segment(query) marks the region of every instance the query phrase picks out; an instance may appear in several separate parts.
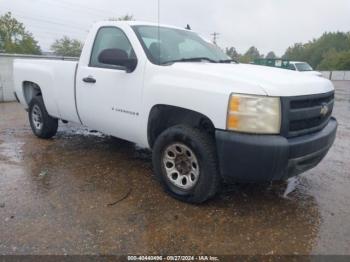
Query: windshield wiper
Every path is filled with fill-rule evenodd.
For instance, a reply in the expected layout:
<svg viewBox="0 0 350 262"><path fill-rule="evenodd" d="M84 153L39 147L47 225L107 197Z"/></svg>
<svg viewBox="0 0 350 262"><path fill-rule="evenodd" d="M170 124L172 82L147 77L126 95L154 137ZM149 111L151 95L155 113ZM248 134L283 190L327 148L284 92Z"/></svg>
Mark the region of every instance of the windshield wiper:
<svg viewBox="0 0 350 262"><path fill-rule="evenodd" d="M191 58L185 58L176 60L172 60L161 63L164 64L169 64L179 62L196 62L204 60L208 61L212 63L216 63L218 62L214 60L207 57L195 57Z"/></svg>
<svg viewBox="0 0 350 262"><path fill-rule="evenodd" d="M228 59L224 60L219 60L219 63L232 63L233 62L238 64L239 62L233 59Z"/></svg>

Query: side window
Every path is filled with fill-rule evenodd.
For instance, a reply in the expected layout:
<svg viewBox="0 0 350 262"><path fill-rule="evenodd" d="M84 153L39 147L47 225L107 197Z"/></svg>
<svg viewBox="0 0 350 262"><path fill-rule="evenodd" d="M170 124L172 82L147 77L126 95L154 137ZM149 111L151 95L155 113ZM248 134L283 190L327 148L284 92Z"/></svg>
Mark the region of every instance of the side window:
<svg viewBox="0 0 350 262"><path fill-rule="evenodd" d="M136 56L130 42L125 34L122 30L115 27L102 27L98 32L96 36L94 44L91 55L90 64L91 67L111 67L107 65L99 62L98 58L101 52L107 49L117 49L126 54L128 58L136 58Z"/></svg>
<svg viewBox="0 0 350 262"><path fill-rule="evenodd" d="M294 65L295 64L290 64L289 67L290 69L296 71L296 69Z"/></svg>

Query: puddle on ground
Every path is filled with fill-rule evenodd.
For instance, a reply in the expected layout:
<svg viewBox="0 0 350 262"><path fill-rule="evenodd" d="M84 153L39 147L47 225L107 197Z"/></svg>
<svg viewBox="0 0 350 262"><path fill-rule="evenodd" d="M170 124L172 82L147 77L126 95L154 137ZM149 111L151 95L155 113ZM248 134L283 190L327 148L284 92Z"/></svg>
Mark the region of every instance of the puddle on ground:
<svg viewBox="0 0 350 262"><path fill-rule="evenodd" d="M317 236L319 217L317 206L313 198L300 193L297 189L290 193L287 200L282 197L287 184L269 185L236 185L228 187L212 201L199 206L188 205L177 201L165 194L152 175L151 153L125 141L103 136L78 135L78 130L72 138L61 130L56 138L49 141L38 140L29 134L19 139L24 142L21 163L22 169L13 173L11 169L7 169L0 182L5 181L7 190L0 192L0 197L6 201L6 209L0 209L1 216L8 218L2 228L2 238L7 240L0 245L0 252L14 253L9 247L15 245L17 253L61 253L63 249L69 254L93 253L114 254L141 253L154 254L178 254L180 245L182 254L204 253L221 254L272 254L309 253ZM21 190L21 194L12 191L14 187Z"/></svg>
<svg viewBox="0 0 350 262"><path fill-rule="evenodd" d="M190 205L176 201L164 193L152 174L151 153L131 143L99 134L73 125L61 125L58 135L52 140L39 140L31 134L26 118L26 114L18 104L0 105L0 114L6 111L6 117L0 119L0 242L0 254L203 254L249 254L347 254L350 243L349 236L350 176L349 171L350 137L348 116L350 112L348 104L340 100L334 109L340 123L337 140L329 155L319 166L293 182L259 185L240 185L226 186L215 199L202 205ZM343 86L341 95L350 95L350 88Z"/></svg>
<svg viewBox="0 0 350 262"><path fill-rule="evenodd" d="M13 141L9 142L1 141L0 139L0 161L7 161L15 163L20 163L22 159L22 147L24 144L23 142Z"/></svg>

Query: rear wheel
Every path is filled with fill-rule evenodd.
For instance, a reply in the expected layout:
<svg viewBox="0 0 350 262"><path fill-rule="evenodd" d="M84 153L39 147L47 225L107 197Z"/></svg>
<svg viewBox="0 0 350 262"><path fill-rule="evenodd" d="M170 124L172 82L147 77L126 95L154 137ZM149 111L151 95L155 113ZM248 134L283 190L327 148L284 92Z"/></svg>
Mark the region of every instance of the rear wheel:
<svg viewBox="0 0 350 262"><path fill-rule="evenodd" d="M218 168L215 145L213 139L206 133L197 129L185 126L175 126L162 133L157 139L153 148L153 163L155 174L158 179L164 187L165 191L175 198L185 202L194 203L202 203L213 197L217 193L220 182L220 178Z"/></svg>
<svg viewBox="0 0 350 262"><path fill-rule="evenodd" d="M29 105L29 110L28 112L30 124L33 132L37 137L45 139L48 139L56 135L58 127L58 120L49 116L41 96L37 96L32 99Z"/></svg>

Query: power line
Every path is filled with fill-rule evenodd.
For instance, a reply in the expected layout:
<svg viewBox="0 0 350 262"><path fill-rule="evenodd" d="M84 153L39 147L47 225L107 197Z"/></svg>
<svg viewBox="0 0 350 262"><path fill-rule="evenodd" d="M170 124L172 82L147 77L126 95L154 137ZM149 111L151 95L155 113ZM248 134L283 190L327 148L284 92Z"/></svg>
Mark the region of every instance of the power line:
<svg viewBox="0 0 350 262"><path fill-rule="evenodd" d="M24 20L30 21L30 24L26 23L26 27L32 32L33 36L37 36L40 43L46 43L53 42L54 38L61 34L62 30L62 36L65 35L76 38L80 39L84 39L88 32L88 26L84 26L81 24L77 24L77 21L71 22L54 20L39 15L32 16L28 16L26 12L13 11L14 16ZM50 5L54 8L63 8L70 11L74 13L75 11L71 9L82 11L83 10L80 14L88 12L97 16L96 19L101 20L97 17L104 16L104 19L106 19L110 16L116 16L116 14L110 10L106 10L104 9L87 7L87 6L69 2L62 0L41 0L44 5ZM52 27L58 28L53 32ZM49 41L47 38L53 39Z"/></svg>
<svg viewBox="0 0 350 262"><path fill-rule="evenodd" d="M86 29L86 26L82 24L78 25L76 21L75 21L71 23L67 23L68 21L65 22L52 20L51 18L44 17L36 15L34 16L36 17L30 16L28 16L27 13L26 13L19 11L15 11L11 13L16 17L21 17L21 18L39 22L41 22L58 25L64 26L68 26L70 28L80 29L78 30Z"/></svg>
<svg viewBox="0 0 350 262"><path fill-rule="evenodd" d="M27 28L29 29L29 30L33 36L39 43L42 46L50 47L54 42L56 39L60 39L64 36L66 36L70 38L77 39L81 41L85 39L88 33L82 33L78 35L76 32L69 31L65 30L64 32L50 31L43 27L31 26Z"/></svg>
<svg viewBox="0 0 350 262"><path fill-rule="evenodd" d="M53 32L48 31L44 30L36 29L31 31L32 35L37 36L35 35L39 35L52 38L57 38L61 37L66 36L74 38L82 39L85 38L83 35L79 35L79 36L75 34L68 32L63 33L65 34L57 34Z"/></svg>
<svg viewBox="0 0 350 262"><path fill-rule="evenodd" d="M114 11L112 14L111 10L96 8L89 7L85 5L81 5L76 3L73 3L62 0L49 0L54 2L57 4L59 4L65 6L69 6L69 8L72 8L72 6L79 9L79 11L82 11L82 8L85 12L87 10L91 12L96 14L96 12L99 13L104 16L107 14L105 13L112 15L110 16L114 16L115 15ZM43 1L45 0L41 0ZM106 18L107 20L107 17Z"/></svg>
<svg viewBox="0 0 350 262"><path fill-rule="evenodd" d="M72 26L74 25L58 22L56 22L39 18L36 18L27 16L19 15L14 15L23 19L25 19L35 21L42 22L50 24L58 25L63 26L67 26L69 28L74 28L82 30L86 30L86 28L76 26Z"/></svg>
<svg viewBox="0 0 350 262"><path fill-rule="evenodd" d="M84 34L88 32L87 30L76 29L63 26L59 26L55 25L53 26L42 24L31 24L33 23L26 25L26 28L31 29L31 28L38 29L42 29L47 30L51 32L56 32L54 31L61 32L59 31L70 32L76 34ZM54 29L52 28L57 27Z"/></svg>
<svg viewBox="0 0 350 262"><path fill-rule="evenodd" d="M76 21L71 23L63 22L42 17L36 15L35 17L26 15L27 14L23 14L19 11L14 11L13 13L16 17L38 23L43 23L57 26L66 28L64 30L66 31L69 30L75 30L80 32L83 30L88 33L88 26L78 25L77 25ZM92 11L90 12L95 12L95 11L99 12L103 12L104 16L106 14L107 10L97 9L93 9L82 5L69 3L65 1L60 0L60 2L56 2L56 0L51 0L49 1L53 1L57 4L61 4L61 7L69 5L69 8L72 8L72 5L86 9L88 9ZM54 3L45 3L51 5ZM66 3L66 5L63 4ZM56 6L55 3L54 6Z"/></svg>
<svg viewBox="0 0 350 262"><path fill-rule="evenodd" d="M75 34L77 33L67 31L63 32L51 31L41 28L37 28L33 27L34 28L30 28L30 32L34 35L38 35L39 34L44 35L50 37L56 37L54 38L60 37L67 36L75 38L82 39L86 38L86 37L88 33L80 34Z"/></svg>

